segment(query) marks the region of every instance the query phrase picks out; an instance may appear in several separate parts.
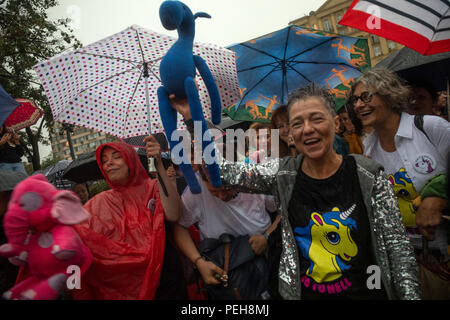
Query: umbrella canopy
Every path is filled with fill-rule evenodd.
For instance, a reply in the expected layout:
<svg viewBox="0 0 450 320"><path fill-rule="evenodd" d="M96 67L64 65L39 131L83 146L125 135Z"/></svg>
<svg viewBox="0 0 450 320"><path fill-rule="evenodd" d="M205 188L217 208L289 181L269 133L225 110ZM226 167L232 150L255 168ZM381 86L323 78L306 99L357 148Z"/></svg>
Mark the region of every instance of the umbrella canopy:
<svg viewBox="0 0 450 320"><path fill-rule="evenodd" d="M424 80L432 84L436 91L446 90L447 82L450 77L450 52L443 53L427 56L425 56L407 47L405 47L400 50L393 53L378 63L374 68L378 68L382 67L396 72L402 77L412 83L419 82Z"/></svg>
<svg viewBox="0 0 450 320"><path fill-rule="evenodd" d="M16 131L29 127L35 124L43 114L43 110L37 107L34 102L24 99L15 99L20 104L8 117L5 122L5 126Z"/></svg>
<svg viewBox="0 0 450 320"><path fill-rule="evenodd" d="M74 160L66 167L62 176L66 179L78 183L89 181L93 181L103 179L103 176L98 166L96 159L96 152L92 151L81 155Z"/></svg>
<svg viewBox="0 0 450 320"><path fill-rule="evenodd" d="M287 103L289 93L293 90L311 82L315 82L329 88L334 97L338 108L345 104L347 95L352 83L365 69L370 67L370 58L367 39L341 36L320 31L291 25L286 28L256 39L229 47L236 53L237 59L236 63L241 94L241 98L236 105L228 107L225 111L233 120L269 121L271 114L279 105Z"/></svg>
<svg viewBox="0 0 450 320"><path fill-rule="evenodd" d="M96 151L85 153L79 156L74 160L67 166L62 174L62 178L78 183L83 183L83 182L100 180L104 178L98 166L96 158ZM144 153L138 153L140 160L146 170L148 170L148 161Z"/></svg>
<svg viewBox="0 0 450 320"><path fill-rule="evenodd" d="M49 101L54 119L58 121L86 127L124 139L126 138L163 132L159 111L156 91L161 84L159 76L159 64L162 58L177 39L135 26L131 26L123 31L70 53L64 53L34 67L39 77ZM200 55L207 63L215 79L223 104L227 106L235 102L239 97L234 53L229 50L213 45L194 44L194 54ZM199 93L205 117L210 118L210 102L206 87L202 79L198 76ZM182 128L182 119L179 115L178 127ZM149 89L149 100L146 99L146 89Z"/></svg>
<svg viewBox="0 0 450 320"><path fill-rule="evenodd" d="M0 84L0 126L4 126L3 125L5 121L10 115L14 110L16 108L19 106L19 103L12 98L4 89Z"/></svg>
<svg viewBox="0 0 450 320"><path fill-rule="evenodd" d="M72 160L61 160L56 163L42 170L35 171L32 175L39 174L43 174L47 179L51 183L58 189L70 189L73 187L74 183L62 177L65 169L69 166Z"/></svg>
<svg viewBox="0 0 450 320"><path fill-rule="evenodd" d="M395 41L404 45L424 55L428 55L450 51L450 3L447 1L417 1L395 0L354 0L342 19L337 23L351 27Z"/></svg>

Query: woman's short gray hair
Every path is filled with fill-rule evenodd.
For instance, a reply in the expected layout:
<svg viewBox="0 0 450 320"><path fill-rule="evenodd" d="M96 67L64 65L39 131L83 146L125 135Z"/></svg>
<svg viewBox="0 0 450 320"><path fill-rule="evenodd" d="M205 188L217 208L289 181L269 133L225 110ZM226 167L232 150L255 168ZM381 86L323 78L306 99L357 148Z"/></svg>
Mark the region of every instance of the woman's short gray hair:
<svg viewBox="0 0 450 320"><path fill-rule="evenodd" d="M328 89L328 88L319 85L313 82L305 86L299 88L295 90L290 93L287 105L288 113L289 114L292 105L300 100L306 100L314 97L320 99L325 107L329 113L333 118L336 116L335 105L333 98Z"/></svg>
<svg viewBox="0 0 450 320"><path fill-rule="evenodd" d="M402 78L392 71L384 68L377 68L366 72L356 80L356 82L352 85L351 94L354 92L356 85L362 83L370 92L373 88L391 110L397 113L400 113L406 110L409 104L411 89Z"/></svg>

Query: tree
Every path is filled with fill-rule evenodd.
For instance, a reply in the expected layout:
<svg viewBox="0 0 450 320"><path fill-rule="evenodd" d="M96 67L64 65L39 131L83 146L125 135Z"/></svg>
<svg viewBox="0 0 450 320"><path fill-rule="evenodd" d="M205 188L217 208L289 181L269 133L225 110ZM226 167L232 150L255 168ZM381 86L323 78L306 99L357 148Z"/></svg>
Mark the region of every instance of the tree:
<svg viewBox="0 0 450 320"><path fill-rule="evenodd" d="M41 170L42 170L48 167L57 163L62 160L60 157L49 156L42 161L41 166Z"/></svg>
<svg viewBox="0 0 450 320"><path fill-rule="evenodd" d="M69 28L70 19L59 19L51 22L46 12L48 9L57 5L57 0L0 0L0 83L13 98L25 98L33 101L44 110L44 115L38 124L37 129L26 128L26 132L21 134L21 139L27 158L32 164L34 170L40 170L40 158L38 146L38 142L48 143L42 135L42 129L44 125L52 133L53 119L50 107L43 89L32 67L38 63L48 59L66 50L80 48L81 44L73 35L73 30Z"/></svg>

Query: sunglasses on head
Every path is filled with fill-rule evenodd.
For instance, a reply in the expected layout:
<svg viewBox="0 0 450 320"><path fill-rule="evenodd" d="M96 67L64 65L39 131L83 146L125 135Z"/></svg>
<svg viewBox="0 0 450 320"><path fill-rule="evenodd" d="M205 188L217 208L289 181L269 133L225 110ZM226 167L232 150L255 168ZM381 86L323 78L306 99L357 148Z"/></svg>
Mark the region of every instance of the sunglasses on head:
<svg viewBox="0 0 450 320"><path fill-rule="evenodd" d="M359 96L353 95L349 98L349 102L352 106L353 105L360 99L363 103L369 103L372 99L374 94L369 92L370 91L363 91Z"/></svg>

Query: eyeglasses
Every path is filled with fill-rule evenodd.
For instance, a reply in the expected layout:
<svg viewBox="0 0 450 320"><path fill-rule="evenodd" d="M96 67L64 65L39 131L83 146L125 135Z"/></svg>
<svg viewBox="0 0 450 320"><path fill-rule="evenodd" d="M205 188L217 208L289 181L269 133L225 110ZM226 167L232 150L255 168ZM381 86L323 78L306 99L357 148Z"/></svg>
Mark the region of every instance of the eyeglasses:
<svg viewBox="0 0 450 320"><path fill-rule="evenodd" d="M370 91L363 91L360 96L353 95L349 98L349 102L351 105L355 105L356 104L358 100L360 100L364 103L369 103L372 99L374 94L369 92Z"/></svg>

